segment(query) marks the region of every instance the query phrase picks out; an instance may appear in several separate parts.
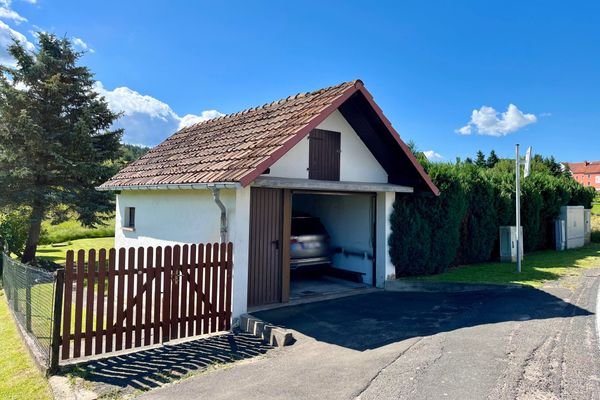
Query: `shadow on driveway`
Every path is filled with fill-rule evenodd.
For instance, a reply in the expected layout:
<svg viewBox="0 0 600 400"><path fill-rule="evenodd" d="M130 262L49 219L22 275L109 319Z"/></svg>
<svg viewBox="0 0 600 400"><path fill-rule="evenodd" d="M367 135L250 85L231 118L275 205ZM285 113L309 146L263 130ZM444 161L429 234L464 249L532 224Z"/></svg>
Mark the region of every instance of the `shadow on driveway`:
<svg viewBox="0 0 600 400"><path fill-rule="evenodd" d="M118 392L122 394L139 390L146 391L160 386L189 374L200 371L208 367L253 357L266 353L271 347L262 343L258 338L242 333L236 334L229 333L172 345L167 345L156 348L76 365L62 368L61 374L83 378L93 386L93 390L100 395Z"/></svg>
<svg viewBox="0 0 600 400"><path fill-rule="evenodd" d="M546 292L531 288L506 289L500 288L475 292L453 293L431 293L383 291L320 302L287 307L254 313L256 317L278 326L292 329L321 341L360 351L377 348L392 343L414 337L424 336L478 325L510 321L523 321L533 319L559 318L591 315L589 311L570 304Z"/></svg>

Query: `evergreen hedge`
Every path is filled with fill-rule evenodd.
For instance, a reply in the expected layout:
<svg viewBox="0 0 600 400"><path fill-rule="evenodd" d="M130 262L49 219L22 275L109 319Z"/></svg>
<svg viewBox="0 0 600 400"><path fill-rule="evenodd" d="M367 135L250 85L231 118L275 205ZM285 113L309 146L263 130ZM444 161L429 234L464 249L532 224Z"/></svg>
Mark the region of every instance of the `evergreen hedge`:
<svg viewBox="0 0 600 400"><path fill-rule="evenodd" d="M442 193L439 197L428 195L397 195L391 219L390 255L398 276L409 276L441 273L453 265L482 262L498 258L499 226L514 225L515 214L514 205L514 166L510 160L502 160L491 167L480 166L469 163L445 164L424 162L424 167ZM558 216L562 205L582 205L590 209L594 196L594 191L582 186L565 173L557 173L555 169L546 168L540 160L533 168L534 172L522 182L522 205L521 209L525 252L554 247L553 222Z"/></svg>

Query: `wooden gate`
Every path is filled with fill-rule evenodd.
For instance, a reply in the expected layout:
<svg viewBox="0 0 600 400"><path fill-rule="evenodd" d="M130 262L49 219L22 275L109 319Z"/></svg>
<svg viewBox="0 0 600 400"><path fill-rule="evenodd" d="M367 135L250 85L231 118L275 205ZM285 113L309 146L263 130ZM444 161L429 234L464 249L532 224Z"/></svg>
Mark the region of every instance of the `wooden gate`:
<svg viewBox="0 0 600 400"><path fill-rule="evenodd" d="M226 330L230 328L232 304L232 244L216 244L121 249L78 251L76 259L73 251L68 251L64 279L64 305L62 323L61 356L63 360L156 344L174 339Z"/></svg>

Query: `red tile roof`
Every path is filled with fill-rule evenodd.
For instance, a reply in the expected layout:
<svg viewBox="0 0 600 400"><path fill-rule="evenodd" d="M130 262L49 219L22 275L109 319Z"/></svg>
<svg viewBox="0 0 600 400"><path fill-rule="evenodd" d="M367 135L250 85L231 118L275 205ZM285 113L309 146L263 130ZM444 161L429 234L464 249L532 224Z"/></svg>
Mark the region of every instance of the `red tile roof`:
<svg viewBox="0 0 600 400"><path fill-rule="evenodd" d="M600 161L586 162L574 163L567 163L571 172L574 174L600 174Z"/></svg>
<svg viewBox="0 0 600 400"><path fill-rule="evenodd" d="M359 79L308 93L303 93L247 110L202 122L182 129L129 165L98 188L106 190L153 185L236 182L246 187L358 90L362 92L400 145L430 189L438 195L438 190L383 115Z"/></svg>

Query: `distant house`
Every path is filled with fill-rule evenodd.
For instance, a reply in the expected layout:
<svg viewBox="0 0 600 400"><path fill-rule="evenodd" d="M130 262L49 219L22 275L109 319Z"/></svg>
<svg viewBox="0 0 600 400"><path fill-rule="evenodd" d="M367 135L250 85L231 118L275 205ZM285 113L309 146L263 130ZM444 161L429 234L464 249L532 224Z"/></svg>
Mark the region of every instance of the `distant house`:
<svg viewBox="0 0 600 400"><path fill-rule="evenodd" d="M574 163L567 163L573 178L583 185L587 187L594 187L598 191L600 191L600 161L595 161L591 162L585 161L584 162Z"/></svg>
<svg viewBox="0 0 600 400"><path fill-rule="evenodd" d="M305 213L319 218L329 233L332 248L336 249L332 262L336 269L360 275L363 285L381 287L396 275L388 250L388 238L391 228L389 219L396 194L421 192L437 195L439 191L384 115L362 83L358 80L308 93L302 93L268 104L203 122L180 130L100 186L99 190L117 191L115 247L162 246L183 243L208 243L229 241L233 243L233 316L239 316L249 308L288 301L290 297L290 226L293 213Z"/></svg>

